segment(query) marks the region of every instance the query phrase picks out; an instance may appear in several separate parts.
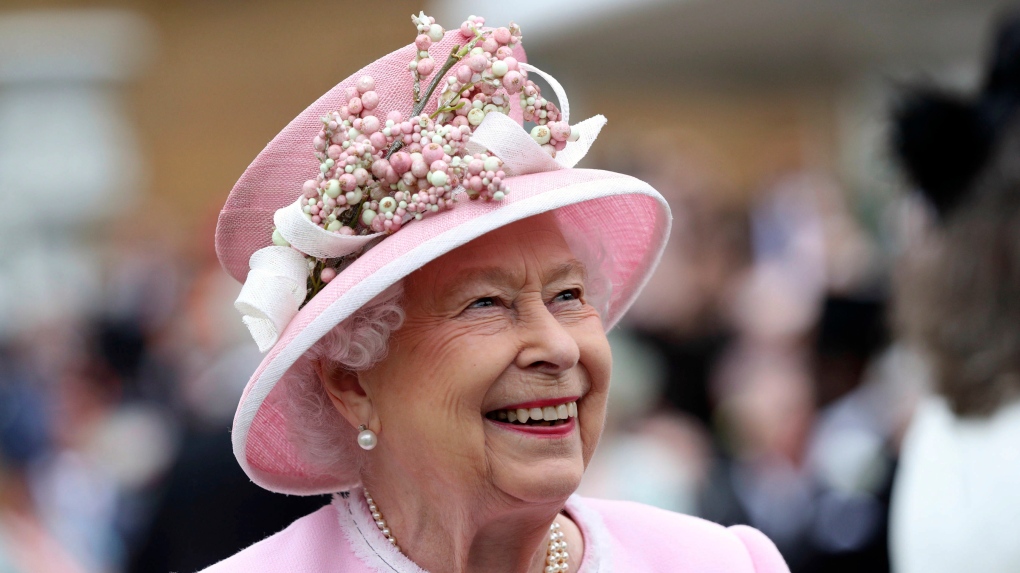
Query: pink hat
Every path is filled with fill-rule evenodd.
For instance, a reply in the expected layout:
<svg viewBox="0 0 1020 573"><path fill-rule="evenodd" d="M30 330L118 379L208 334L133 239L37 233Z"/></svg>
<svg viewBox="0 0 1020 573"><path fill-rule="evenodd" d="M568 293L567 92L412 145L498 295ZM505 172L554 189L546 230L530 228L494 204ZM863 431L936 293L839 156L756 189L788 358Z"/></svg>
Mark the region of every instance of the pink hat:
<svg viewBox="0 0 1020 573"><path fill-rule="evenodd" d="M665 200L649 184L629 176L605 171L573 168L593 142L605 120L600 115L569 127L567 99L556 81L526 63L517 28L481 29L481 19L468 20L460 29L445 33L423 15L414 18L420 33L417 42L377 60L335 86L295 118L262 151L235 184L220 215L216 232L216 253L229 274L245 284L237 304L265 356L245 388L235 416L232 434L233 452L248 476L261 487L282 493L308 495L339 491L359 481L356 475L323 475L307 465L289 440L285 386L298 376L307 351L322 337L365 304L421 266L496 228L553 210L565 234L591 237L606 248L605 270L613 285L604 324L610 329L628 309L656 266L669 234L671 216ZM473 116L451 108L444 117L451 130L441 131L442 115L434 128L440 134L460 128L467 142L461 150L445 148L444 162L430 164L427 185L418 178L418 194L403 193L400 211L376 189L371 199L350 189L350 176L339 193L334 182L344 176L342 150L353 149L356 140L386 157L413 115L415 74L407 64L422 62L421 49L442 58L477 38L477 47L449 69L429 62L420 65L422 94L432 66L445 87L424 101L425 114L448 102L449 87L478 82L479 75L458 70L460 66L486 67L482 75L495 89L474 98L490 103L467 105ZM380 187L394 197L407 157L373 166L371 177L393 185ZM541 97L527 78L528 71L544 76L557 93L559 108ZM343 214L345 197L351 210L361 200L353 225L358 234L334 224L326 212ZM504 175L471 182L470 160L490 159L481 175ZM336 266L336 278L320 275L323 264ZM531 134L522 127L525 118L541 123ZM386 143L365 137L388 129ZM366 119L369 114L396 122L389 124ZM416 152L422 145L415 140L403 150ZM360 122L344 134L344 120ZM381 223L396 220L397 232ZM433 172L446 169L441 181ZM350 148L335 143L348 139Z"/></svg>

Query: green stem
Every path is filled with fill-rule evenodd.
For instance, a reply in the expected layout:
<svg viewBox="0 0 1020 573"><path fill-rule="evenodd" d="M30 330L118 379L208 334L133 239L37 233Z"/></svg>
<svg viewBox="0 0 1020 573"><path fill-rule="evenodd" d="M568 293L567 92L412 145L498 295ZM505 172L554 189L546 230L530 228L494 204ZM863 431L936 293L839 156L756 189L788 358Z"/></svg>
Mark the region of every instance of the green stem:
<svg viewBox="0 0 1020 573"><path fill-rule="evenodd" d="M441 107L431 114L430 113L430 118L434 119L442 113L449 112L453 112L465 106L466 102L462 100L454 106L450 108L448 104Z"/></svg>
<svg viewBox="0 0 1020 573"><path fill-rule="evenodd" d="M430 118L436 118L441 113L451 111L455 111L465 105L464 101L459 102L456 106L450 107L451 103L456 99L461 96L466 92L474 88L475 83L469 83L464 86L448 100L440 103L436 111L430 114Z"/></svg>

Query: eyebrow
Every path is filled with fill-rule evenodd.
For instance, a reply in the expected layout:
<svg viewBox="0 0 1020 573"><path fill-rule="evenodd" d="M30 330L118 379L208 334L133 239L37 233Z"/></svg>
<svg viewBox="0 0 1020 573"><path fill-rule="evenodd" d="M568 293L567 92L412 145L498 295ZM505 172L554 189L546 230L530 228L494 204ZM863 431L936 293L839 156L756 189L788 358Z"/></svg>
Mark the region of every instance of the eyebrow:
<svg viewBox="0 0 1020 573"><path fill-rule="evenodd" d="M501 267L480 267L465 271L465 275L457 282L480 281L493 284L510 285L520 280L520 276ZM580 273L583 279L587 281L587 270L585 265L577 259L572 259L555 266L547 273L547 282L560 280L574 273Z"/></svg>
<svg viewBox="0 0 1020 573"><path fill-rule="evenodd" d="M550 280L559 280L568 276L576 272L580 274L586 283L588 276L586 265L576 258L555 266L549 275Z"/></svg>

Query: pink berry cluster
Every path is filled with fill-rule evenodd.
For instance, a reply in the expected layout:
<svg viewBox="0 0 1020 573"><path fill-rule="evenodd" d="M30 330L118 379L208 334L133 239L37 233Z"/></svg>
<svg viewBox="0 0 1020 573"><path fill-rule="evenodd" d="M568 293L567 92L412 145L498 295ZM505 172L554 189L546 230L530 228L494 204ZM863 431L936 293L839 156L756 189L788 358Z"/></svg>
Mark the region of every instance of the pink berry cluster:
<svg viewBox="0 0 1020 573"><path fill-rule="evenodd" d="M415 42L417 50L414 60L408 65L416 81L428 77L435 68L435 62L431 57L428 50L433 43L441 41L445 34L445 30L435 22L435 18L426 16L422 11L417 16L412 15L412 21L416 26L418 33Z"/></svg>
<svg viewBox="0 0 1020 573"><path fill-rule="evenodd" d="M486 153L468 153L466 146L472 134L488 113L510 113L510 98L518 93L525 119L537 124L530 135L552 155L578 136L552 102L546 101L512 54L522 35L517 25L483 30L484 18L472 16L459 27L465 43L454 48L423 94L420 84L436 72L436 64L428 50L446 34L434 19L422 13L411 18L417 29L415 56L408 66L415 83L413 98L416 105L408 118L396 109L382 117L376 112L381 100L373 77L365 75L347 89L345 105L321 118L322 126L312 142L321 169L317 177L304 182L300 206L308 220L328 231L346 235L396 232L410 220L455 207L455 193L463 190L470 199L503 200L506 188L502 159ZM309 297L337 274L331 262L310 260L313 265ZM431 96L441 86L435 111L424 110ZM273 243L286 246L287 241L274 229Z"/></svg>
<svg viewBox="0 0 1020 573"><path fill-rule="evenodd" d="M473 127L479 125L486 115L494 111L506 114L510 111L510 94L520 91L527 78L513 55L513 48L521 39L520 29L515 25L482 32L483 18L472 16L461 25L460 32L465 39L477 39L476 43L467 53L461 63L447 79L439 96L438 117L441 122L450 122L456 125L469 125Z"/></svg>
<svg viewBox="0 0 1020 573"><path fill-rule="evenodd" d="M366 232L395 232L410 218L420 219L424 214L454 207L453 192L463 185L470 198L503 199L505 174L500 159L484 153L468 155L464 149L471 133L471 126L464 124L439 124L425 113L405 120L399 111L391 111L383 124L372 112L378 103L373 77L363 76L349 92L347 104L322 119L323 127L313 140L316 156L320 162L320 176L304 183L301 206L309 220L327 230L350 235ZM387 157L388 151L398 142L402 148Z"/></svg>
<svg viewBox="0 0 1020 573"><path fill-rule="evenodd" d="M579 133L566 122L560 120L560 113L557 107L551 102L542 97L539 87L528 79L520 94L520 102L524 120L533 122L537 124L531 131L531 137L548 152L551 156L555 157L557 151L563 150L568 142L575 141L579 138Z"/></svg>

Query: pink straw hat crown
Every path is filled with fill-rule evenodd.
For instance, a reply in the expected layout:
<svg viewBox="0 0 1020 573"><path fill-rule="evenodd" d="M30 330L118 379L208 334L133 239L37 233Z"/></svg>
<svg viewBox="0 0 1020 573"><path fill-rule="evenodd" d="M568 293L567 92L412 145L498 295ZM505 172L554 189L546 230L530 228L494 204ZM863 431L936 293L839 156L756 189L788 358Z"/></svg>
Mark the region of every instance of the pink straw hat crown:
<svg viewBox="0 0 1020 573"><path fill-rule="evenodd" d="M423 13L412 18L419 34L414 43L373 62L327 92L283 129L254 160L233 188L220 215L216 233L216 251L227 272L245 284L236 304L265 357L243 392L231 433L236 458L254 482L273 491L303 495L338 491L359 481L353 470L338 476L310 465L288 438L289 415L284 387L307 369L299 368L309 347L375 296L434 259L494 229L537 214L554 211L564 233L605 245L604 272L613 283L605 323L609 329L632 303L659 259L670 229L669 207L657 192L641 180L610 172L573 168L594 141L606 119L598 116L570 126L568 101L557 81L527 63L517 27L483 28L483 19L471 17L457 30L446 32ZM556 93L558 105L546 99L528 78L529 72L544 76ZM530 133L522 127L525 120L536 123Z"/></svg>

